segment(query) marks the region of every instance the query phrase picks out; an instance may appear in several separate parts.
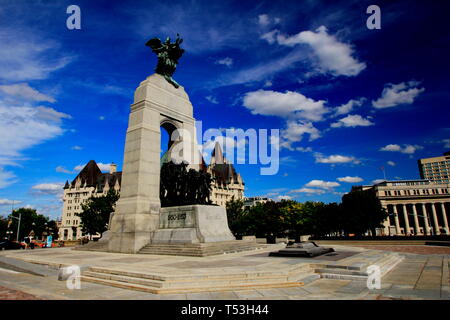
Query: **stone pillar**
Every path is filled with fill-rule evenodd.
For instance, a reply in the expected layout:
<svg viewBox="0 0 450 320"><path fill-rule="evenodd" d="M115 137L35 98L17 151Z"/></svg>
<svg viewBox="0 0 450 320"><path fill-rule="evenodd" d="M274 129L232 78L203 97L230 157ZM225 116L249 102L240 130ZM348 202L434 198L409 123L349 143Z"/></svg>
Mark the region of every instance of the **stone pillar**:
<svg viewBox="0 0 450 320"><path fill-rule="evenodd" d="M414 218L414 222L415 226L414 225L416 235L421 235L419 222L416 208L414 202L412 205Z"/></svg>
<svg viewBox="0 0 450 320"><path fill-rule="evenodd" d="M393 206L393 210L395 222L396 231L396 235L400 235L401 234L400 227L400 226L397 210L395 203Z"/></svg>
<svg viewBox="0 0 450 320"><path fill-rule="evenodd" d="M438 219L436 214L435 203L432 203L431 205L433 220L434 224L435 232L436 235L440 235L440 228L438 223Z"/></svg>
<svg viewBox="0 0 450 320"><path fill-rule="evenodd" d="M441 203L442 215L444 223L444 226L445 232L447 235L450 234L449 232L449 228L447 218L446 212L445 205L444 203Z"/></svg>
<svg viewBox="0 0 450 320"><path fill-rule="evenodd" d="M390 235L390 224L389 215L386 220L383 222L384 230L384 235ZM387 206L382 204L382 207L387 211L385 212L389 213Z"/></svg>
<svg viewBox="0 0 450 320"><path fill-rule="evenodd" d="M422 207L423 216L424 222L424 232L426 235L430 235L430 227L428 221L428 216L426 210L426 205L425 203L421 203Z"/></svg>
<svg viewBox="0 0 450 320"><path fill-rule="evenodd" d="M406 208L406 205L404 204L402 204L402 209L404 217L405 223L405 235L410 235L410 229L409 220Z"/></svg>
<svg viewBox="0 0 450 320"><path fill-rule="evenodd" d="M188 96L181 86L177 89L158 74L153 74L143 81L136 90L129 117L128 128L126 134L120 198L117 203L115 212L112 218L108 243L108 252L136 253L151 241L152 233L158 229L160 213L160 127L165 118L173 120L173 125L194 132L193 108Z"/></svg>

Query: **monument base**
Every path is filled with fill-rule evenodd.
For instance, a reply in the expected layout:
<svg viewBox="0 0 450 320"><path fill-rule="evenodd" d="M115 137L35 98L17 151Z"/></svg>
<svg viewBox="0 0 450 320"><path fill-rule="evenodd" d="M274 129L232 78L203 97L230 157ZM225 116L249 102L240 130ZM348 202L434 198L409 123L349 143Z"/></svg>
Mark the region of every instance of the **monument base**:
<svg viewBox="0 0 450 320"><path fill-rule="evenodd" d="M160 213L159 228L151 234L151 244L179 244L184 243L188 244L199 243L204 243L235 240L235 239L228 227L226 212L225 208L219 206L209 205L188 205L184 206L178 206L161 208Z"/></svg>

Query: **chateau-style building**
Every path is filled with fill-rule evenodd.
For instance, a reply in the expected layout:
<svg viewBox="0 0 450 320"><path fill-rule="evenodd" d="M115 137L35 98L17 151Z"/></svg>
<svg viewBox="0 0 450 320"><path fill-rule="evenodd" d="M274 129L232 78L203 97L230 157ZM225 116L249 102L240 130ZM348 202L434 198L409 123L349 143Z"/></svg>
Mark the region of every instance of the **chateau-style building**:
<svg viewBox="0 0 450 320"><path fill-rule="evenodd" d="M206 171L211 174L214 179L211 194L211 201L216 204L225 207L227 201L234 199L235 200L243 200L245 185L241 175L237 173L233 165L227 161L223 154L220 144L216 142L214 149L212 152L210 164L206 167Z"/></svg>
<svg viewBox="0 0 450 320"><path fill-rule="evenodd" d="M413 180L385 181L374 185L358 186L354 186L351 191L361 191L374 192L389 215L388 219L384 223L384 228L377 229L377 235L435 235L444 234L449 235L449 225L447 212L450 212L450 183L439 183L423 179L421 180Z"/></svg>
<svg viewBox="0 0 450 320"><path fill-rule="evenodd" d="M61 221L61 225L59 229L59 239L66 240L73 240L80 239L83 235L80 225L80 218L74 214L82 211L81 204L92 196L103 196L112 188L120 192L122 172L116 172L117 167L115 164L111 164L109 173L102 173L95 161L91 159L70 184L67 180L64 187L63 204L63 209ZM217 143L212 153L210 165L206 166L203 160L199 170L205 170L211 174L214 179L212 186L211 197L212 202L221 206L226 206L226 202L232 199L244 199L244 183L242 177L237 173L232 164L228 163L222 152L220 145ZM166 156L163 156L162 161L169 160Z"/></svg>
<svg viewBox="0 0 450 320"><path fill-rule="evenodd" d="M110 165L110 169L108 173L103 173L94 160L90 160L70 184L67 180L64 187L63 202L63 209L60 228L59 229L59 239L64 240L75 240L80 239L84 235L81 230L80 223L80 218L74 214L82 212L82 208L81 204L85 202L92 196L104 196L111 188L120 192L121 178L122 172L117 172L117 167L114 163Z"/></svg>

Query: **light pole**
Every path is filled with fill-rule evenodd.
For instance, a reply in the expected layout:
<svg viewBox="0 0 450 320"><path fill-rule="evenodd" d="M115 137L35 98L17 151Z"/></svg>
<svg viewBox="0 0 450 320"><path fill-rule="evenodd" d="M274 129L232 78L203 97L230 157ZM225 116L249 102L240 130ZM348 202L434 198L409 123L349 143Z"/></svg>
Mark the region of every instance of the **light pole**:
<svg viewBox="0 0 450 320"><path fill-rule="evenodd" d="M15 217L12 214L11 217L18 220L17 234L16 239L18 243L19 241L19 233L20 229L21 217L21 213L19 213L19 218ZM13 209L13 213L14 215L14 211Z"/></svg>

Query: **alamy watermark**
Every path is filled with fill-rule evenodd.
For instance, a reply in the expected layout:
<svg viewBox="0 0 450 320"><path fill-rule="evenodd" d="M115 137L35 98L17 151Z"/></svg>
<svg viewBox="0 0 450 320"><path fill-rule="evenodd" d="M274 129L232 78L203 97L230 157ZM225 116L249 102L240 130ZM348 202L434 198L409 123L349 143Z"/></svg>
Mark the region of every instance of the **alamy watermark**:
<svg viewBox="0 0 450 320"><path fill-rule="evenodd" d="M58 280L62 281L66 281L66 287L70 290L82 289L81 288L81 271L79 266L77 265L70 265L72 266L63 267L59 269L58 278Z"/></svg>
<svg viewBox="0 0 450 320"><path fill-rule="evenodd" d="M219 142L223 148L227 163L248 164L261 164L260 175L274 175L278 173L279 169L279 151L280 147L279 143L280 133L280 129L255 129L251 128L246 130L238 128L223 129L211 128L203 132L201 121L196 121L196 133L183 128L175 129L170 138L174 145L170 150L170 158L173 162L178 163L185 161L190 164L197 165L202 163L202 157L207 154L203 151L214 147L215 143Z"/></svg>
<svg viewBox="0 0 450 320"><path fill-rule="evenodd" d="M380 289L381 289L381 270L379 266L377 265L369 265L367 268L367 272L368 276L367 281L367 287L369 290Z"/></svg>

